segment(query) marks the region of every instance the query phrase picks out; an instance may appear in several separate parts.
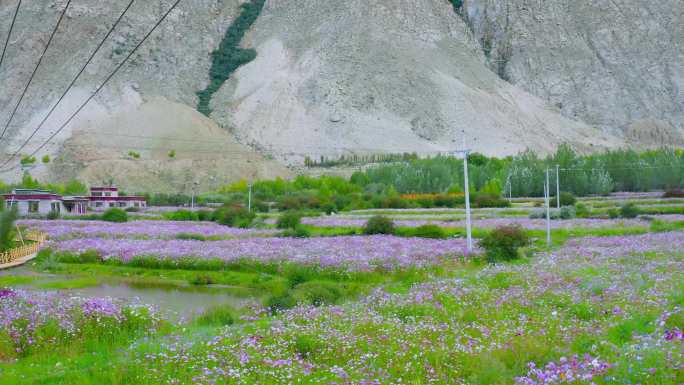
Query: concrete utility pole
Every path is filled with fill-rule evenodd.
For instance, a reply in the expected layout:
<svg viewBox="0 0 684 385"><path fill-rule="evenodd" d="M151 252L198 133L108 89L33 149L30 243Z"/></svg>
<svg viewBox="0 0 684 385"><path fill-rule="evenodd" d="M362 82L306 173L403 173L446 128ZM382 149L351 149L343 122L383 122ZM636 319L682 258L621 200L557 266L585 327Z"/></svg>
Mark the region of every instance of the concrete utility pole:
<svg viewBox="0 0 684 385"><path fill-rule="evenodd" d="M193 183L191 195L191 209L194 209L195 203L195 199L196 189L199 185L199 182L197 181L193 182Z"/></svg>
<svg viewBox="0 0 684 385"><path fill-rule="evenodd" d="M559 166L557 163L556 168L556 192L557 204L557 208L559 211L561 207L560 196L560 192L559 173Z"/></svg>
<svg viewBox="0 0 684 385"><path fill-rule="evenodd" d="M472 253L473 249L472 234L471 219L470 204L469 185L468 170L468 156L470 151L468 148L467 150L465 133L464 131L463 138L463 149L456 152L457 153L462 153L464 160L464 189L465 195L466 217L467 250L468 254Z"/></svg>
<svg viewBox="0 0 684 385"><path fill-rule="evenodd" d="M248 185L248 211L251 212L252 200L252 183L251 181Z"/></svg>
<svg viewBox="0 0 684 385"><path fill-rule="evenodd" d="M551 242L550 207L550 195L549 174L549 170L547 167L546 174L546 181L544 187L545 198L546 214L547 241L547 245L551 246Z"/></svg>

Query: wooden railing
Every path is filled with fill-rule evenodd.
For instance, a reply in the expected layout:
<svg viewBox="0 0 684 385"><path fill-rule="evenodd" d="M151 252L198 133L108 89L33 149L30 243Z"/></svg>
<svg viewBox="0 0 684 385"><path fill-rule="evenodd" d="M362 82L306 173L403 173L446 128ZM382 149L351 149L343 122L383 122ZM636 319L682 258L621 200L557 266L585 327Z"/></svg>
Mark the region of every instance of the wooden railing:
<svg viewBox="0 0 684 385"><path fill-rule="evenodd" d="M0 253L0 265L8 264L37 252L41 247L47 238L47 234L43 233L29 233L23 238L26 240L31 241L31 243L11 249L5 252Z"/></svg>

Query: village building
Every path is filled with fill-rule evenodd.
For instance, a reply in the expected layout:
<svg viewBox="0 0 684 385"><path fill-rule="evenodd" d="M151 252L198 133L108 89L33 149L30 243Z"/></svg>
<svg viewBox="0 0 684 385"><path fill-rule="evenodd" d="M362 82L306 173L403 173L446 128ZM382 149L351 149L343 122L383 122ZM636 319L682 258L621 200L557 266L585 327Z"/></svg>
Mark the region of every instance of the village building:
<svg viewBox="0 0 684 385"><path fill-rule="evenodd" d="M140 196L121 196L118 191L118 188L114 187L91 187L91 194L89 198L90 202L90 208L94 210L103 210L116 207L124 209L129 208L142 208L146 207L146 201L144 197Z"/></svg>
<svg viewBox="0 0 684 385"><path fill-rule="evenodd" d="M49 191L34 189L16 189L7 194L3 194L6 208L16 208L19 216L24 217L43 217L53 212L65 215L80 215L85 214L90 210L104 210L115 207L123 209L132 208L146 208L145 198L140 196L120 196L117 187L92 187L90 196L62 196Z"/></svg>

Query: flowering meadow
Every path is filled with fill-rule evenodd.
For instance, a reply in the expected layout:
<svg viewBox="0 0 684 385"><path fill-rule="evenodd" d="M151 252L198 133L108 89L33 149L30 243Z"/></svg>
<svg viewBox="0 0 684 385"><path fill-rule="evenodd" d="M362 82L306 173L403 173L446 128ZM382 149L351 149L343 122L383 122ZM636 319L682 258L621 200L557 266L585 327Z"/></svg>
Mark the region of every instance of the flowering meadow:
<svg viewBox="0 0 684 385"><path fill-rule="evenodd" d="M15 359L33 354L57 351L71 345L92 340L105 341L119 337L124 333L134 334L143 333L153 333L160 322L152 308L145 305L131 305L108 298L87 298L73 297L55 293L22 291L24 290L0 289L0 362Z"/></svg>
<svg viewBox="0 0 684 385"><path fill-rule="evenodd" d="M269 235L275 233L275 230L261 229L243 229L224 226L211 222L167 221L158 220L152 221L147 220L118 223L100 221L82 220L21 220L16 223L21 226L25 226L30 230L36 230L46 232L51 239L98 238L171 239L183 234L193 234L205 237L228 238Z"/></svg>
<svg viewBox="0 0 684 385"><path fill-rule="evenodd" d="M595 228L593 229L603 228L648 226L650 222L639 219L609 219L577 218L565 220L552 220L551 225L552 229ZM534 230L546 229L546 221L542 219L532 219L524 217L503 217L501 218L473 218L472 225L477 228L490 229L505 225L518 224L527 229ZM330 216L328 217L317 217L303 218L302 223L309 225L321 227L363 227L368 219L362 218L349 218L342 216ZM399 219L394 221L395 225L401 227L416 227L428 224L432 224L444 227L451 227L460 228L465 227L465 220L453 220L447 221L431 219L417 219ZM664 215L657 218L669 221L684 220L684 216L678 215Z"/></svg>
<svg viewBox="0 0 684 385"><path fill-rule="evenodd" d="M592 238L572 241L558 250L540 254L525 263L495 265L481 269L464 270L449 278L413 284L406 292L379 288L366 298L340 306L321 307L303 306L284 312L269 322L248 327L223 329L218 335L197 341L174 337L158 345L141 347L131 355L137 370L129 374L137 381L149 384L254 384L258 383L391 384L681 384L684 380L684 256L678 249L684 241L684 233L665 233L626 237Z"/></svg>
<svg viewBox="0 0 684 385"><path fill-rule="evenodd" d="M380 267L384 269L419 267L438 263L448 257L462 256L466 242L460 238L440 240L417 238L406 238L379 235L377 236L352 236L309 238L294 238L260 237L206 242L191 240L142 240L91 238L81 238L50 242L50 246L54 251L78 254L93 250L106 259L116 259L126 262L136 257L152 256L164 259L185 258L220 259L228 262L248 259L263 263L278 262L282 261L307 265L314 264L325 268L346 269L357 271L369 271Z"/></svg>

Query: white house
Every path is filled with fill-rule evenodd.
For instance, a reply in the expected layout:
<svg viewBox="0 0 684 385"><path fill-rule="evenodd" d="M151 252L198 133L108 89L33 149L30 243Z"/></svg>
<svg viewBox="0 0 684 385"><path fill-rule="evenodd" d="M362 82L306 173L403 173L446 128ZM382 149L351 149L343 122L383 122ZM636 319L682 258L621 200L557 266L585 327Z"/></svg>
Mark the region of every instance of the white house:
<svg viewBox="0 0 684 385"><path fill-rule="evenodd" d="M49 191L32 189L16 189L8 194L2 194L7 208L16 207L20 217L45 217L51 212L69 215L77 215L86 214L89 209L96 210L104 210L115 207L124 209L134 207L141 208L146 207L145 198L140 196L119 196L117 187L92 187L90 196L68 196L64 197Z"/></svg>
<svg viewBox="0 0 684 385"><path fill-rule="evenodd" d="M124 209L129 208L142 208L146 207L146 201L144 197L140 196L120 196L117 187L91 187L91 195L88 197L89 201L89 207L94 210L104 210L115 207Z"/></svg>
<svg viewBox="0 0 684 385"><path fill-rule="evenodd" d="M62 197L49 191L26 189L15 189L9 194L3 194L5 204L7 208L16 208L19 215L23 217L37 216L44 216L48 214L52 211L60 212L64 211L62 204Z"/></svg>

